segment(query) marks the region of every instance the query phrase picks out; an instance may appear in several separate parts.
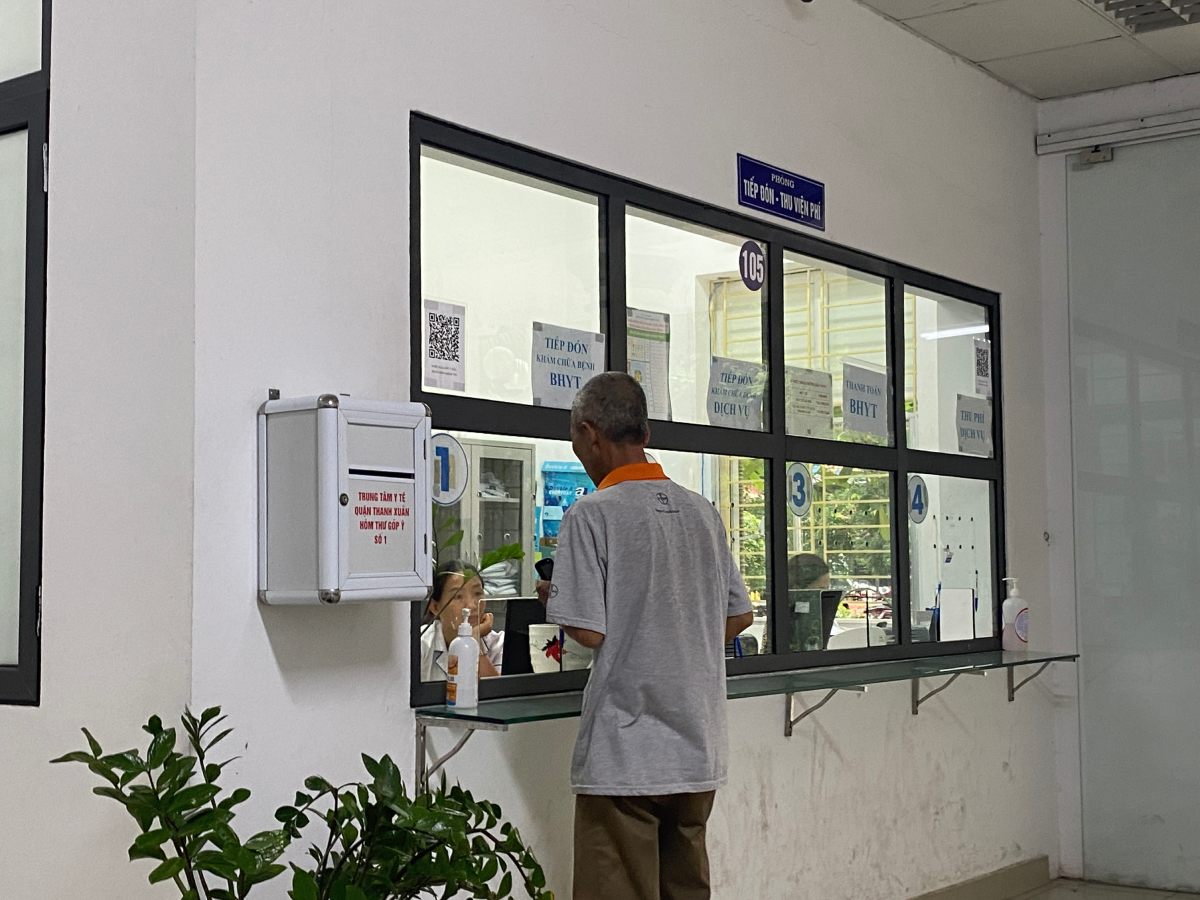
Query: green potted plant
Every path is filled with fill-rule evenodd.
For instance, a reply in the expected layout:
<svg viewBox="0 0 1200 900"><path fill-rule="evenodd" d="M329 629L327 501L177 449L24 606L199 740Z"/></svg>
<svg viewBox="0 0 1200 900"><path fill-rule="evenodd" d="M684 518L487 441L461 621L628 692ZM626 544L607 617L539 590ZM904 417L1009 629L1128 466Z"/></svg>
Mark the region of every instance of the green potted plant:
<svg viewBox="0 0 1200 900"><path fill-rule="evenodd" d="M409 795L393 760L362 757L369 780L336 786L319 776L309 777L291 803L276 810L279 828L262 831L243 841L233 826L238 806L250 798L250 790L239 787L227 793L218 782L230 760L213 761L213 749L231 733L218 706L195 716L186 709L181 719L185 742L156 715L142 728L150 735L148 749L107 753L87 729L83 729L88 747L51 761L83 763L105 783L92 791L121 803L140 830L128 851L131 860L152 860L150 883L173 882L182 900L245 900L258 885L291 871L291 900L403 900L425 896L452 897L462 891L475 898L510 897L515 875L534 900L553 900L540 865L513 825L502 821L500 808L442 780L438 788ZM306 861L284 865L280 860L293 841L310 838Z"/></svg>

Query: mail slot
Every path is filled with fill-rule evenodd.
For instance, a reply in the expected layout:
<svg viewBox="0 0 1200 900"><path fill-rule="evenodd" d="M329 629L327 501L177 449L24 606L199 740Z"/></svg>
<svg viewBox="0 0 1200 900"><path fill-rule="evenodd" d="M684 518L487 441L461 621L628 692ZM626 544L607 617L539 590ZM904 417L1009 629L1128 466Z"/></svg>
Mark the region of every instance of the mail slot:
<svg viewBox="0 0 1200 900"><path fill-rule="evenodd" d="M258 413L258 470L259 601L269 604L292 604L424 600L431 587L429 464L430 415L423 404L363 400L342 395L326 394L310 397L267 401Z"/></svg>

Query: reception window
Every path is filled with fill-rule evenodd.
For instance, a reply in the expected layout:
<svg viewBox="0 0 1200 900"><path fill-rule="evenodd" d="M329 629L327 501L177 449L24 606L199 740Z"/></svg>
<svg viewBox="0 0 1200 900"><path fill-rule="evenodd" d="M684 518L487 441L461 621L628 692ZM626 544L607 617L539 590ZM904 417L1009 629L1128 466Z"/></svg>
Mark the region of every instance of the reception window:
<svg viewBox="0 0 1200 900"><path fill-rule="evenodd" d="M651 423L649 454L676 481L712 502L751 599L754 623L725 649L730 675L998 648L998 574L1003 567L998 296L977 288L418 115L412 117L412 382L414 399L430 404L435 429L456 440L467 473L464 492L434 509L435 550L444 588L413 611L413 704L439 702L445 693L436 658L452 635L448 622L470 606L489 659L480 691L483 698L578 689L586 682L591 655L544 618L559 528L572 503L595 489L568 443L572 397L591 376L607 369L629 372L646 391Z"/></svg>

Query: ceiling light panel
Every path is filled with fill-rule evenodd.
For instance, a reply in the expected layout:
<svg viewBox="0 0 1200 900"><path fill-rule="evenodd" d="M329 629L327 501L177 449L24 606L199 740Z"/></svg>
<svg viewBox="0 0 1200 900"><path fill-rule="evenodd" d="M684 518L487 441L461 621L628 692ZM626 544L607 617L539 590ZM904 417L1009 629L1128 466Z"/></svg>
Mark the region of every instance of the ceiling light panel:
<svg viewBox="0 0 1200 900"><path fill-rule="evenodd" d="M1092 0L1095 4L1120 23L1135 33L1140 33L1185 25L1200 22L1200 0Z"/></svg>

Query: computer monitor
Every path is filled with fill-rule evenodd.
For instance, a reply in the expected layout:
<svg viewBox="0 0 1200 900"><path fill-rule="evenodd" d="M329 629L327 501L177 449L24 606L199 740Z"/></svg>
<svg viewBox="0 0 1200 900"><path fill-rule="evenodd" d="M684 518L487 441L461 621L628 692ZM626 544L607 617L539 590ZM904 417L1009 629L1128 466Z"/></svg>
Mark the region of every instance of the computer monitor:
<svg viewBox="0 0 1200 900"><path fill-rule="evenodd" d="M501 675L529 674L533 672L529 648L529 631L531 625L546 623L545 606L534 596L533 598L511 598L506 601L504 653Z"/></svg>
<svg viewBox="0 0 1200 900"><path fill-rule="evenodd" d="M827 648L831 635L832 626L845 591L839 590L822 590L821 595L822 629L822 649Z"/></svg>
<svg viewBox="0 0 1200 900"><path fill-rule="evenodd" d="M788 651L794 652L798 651L824 649L828 646L835 617L844 592L840 590L809 588L789 589L789 627L784 631L789 640Z"/></svg>

